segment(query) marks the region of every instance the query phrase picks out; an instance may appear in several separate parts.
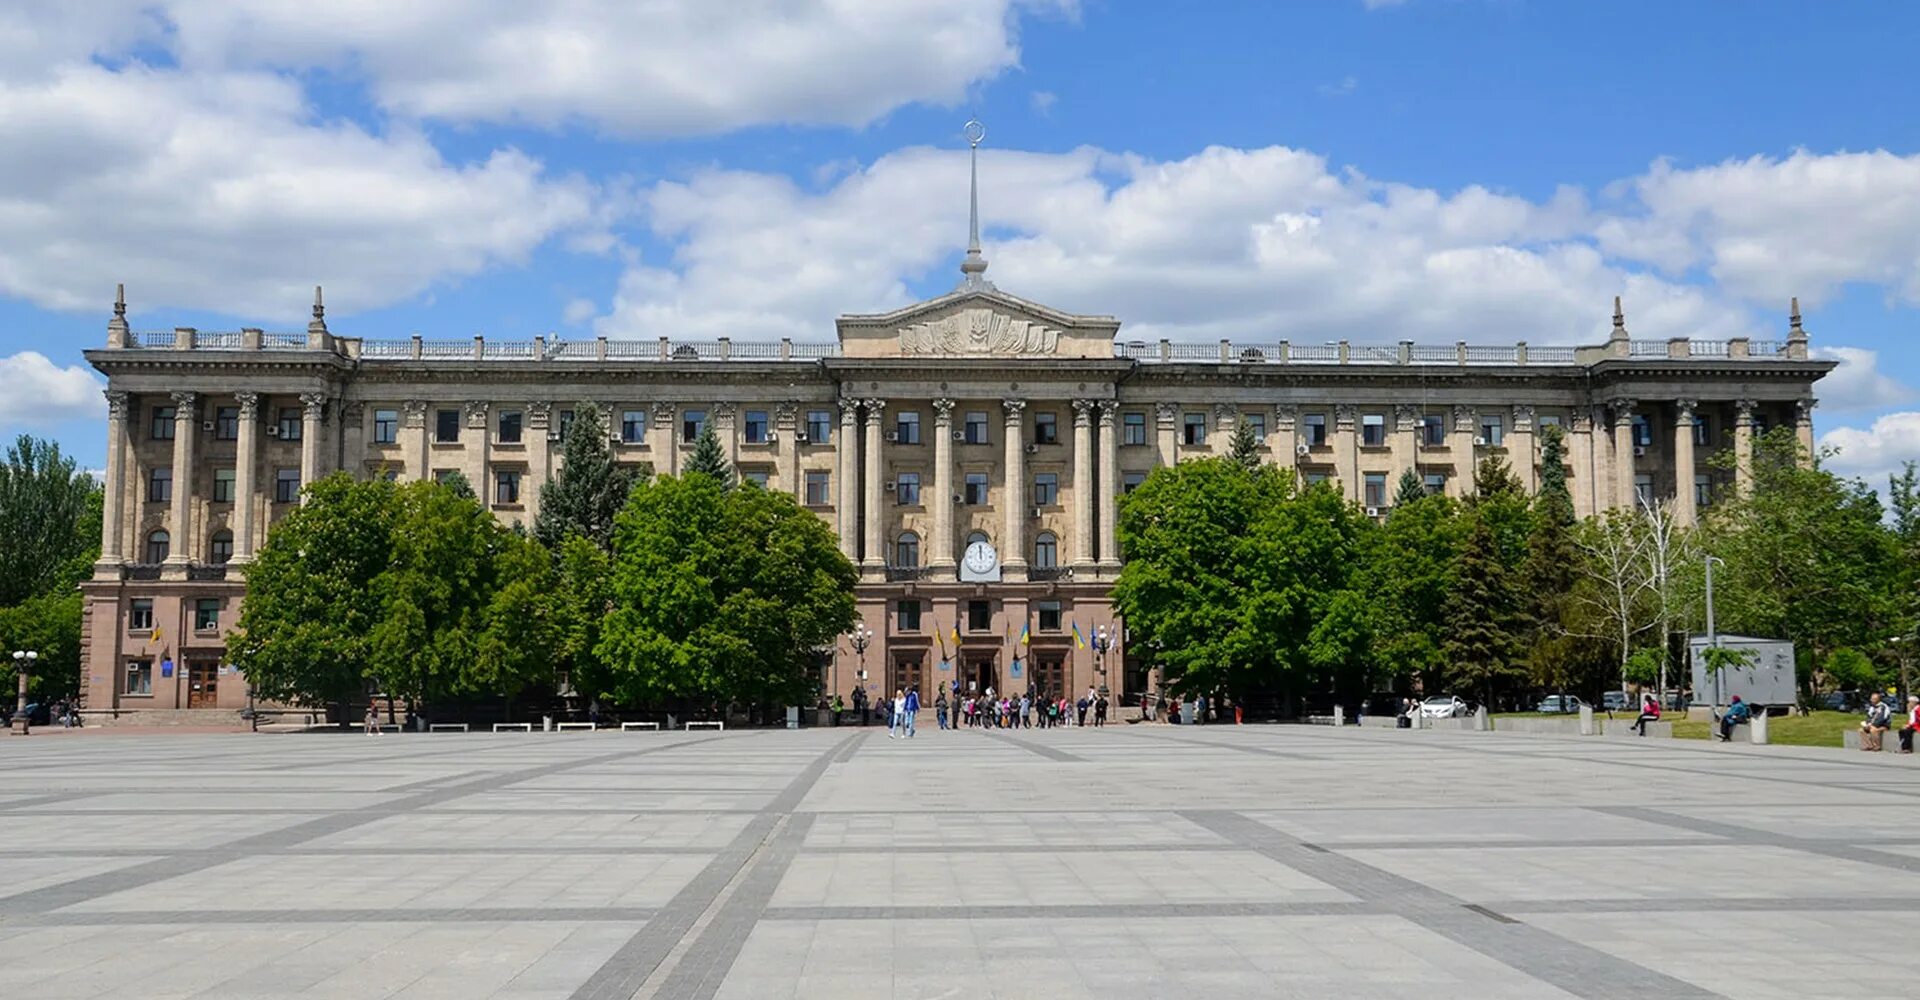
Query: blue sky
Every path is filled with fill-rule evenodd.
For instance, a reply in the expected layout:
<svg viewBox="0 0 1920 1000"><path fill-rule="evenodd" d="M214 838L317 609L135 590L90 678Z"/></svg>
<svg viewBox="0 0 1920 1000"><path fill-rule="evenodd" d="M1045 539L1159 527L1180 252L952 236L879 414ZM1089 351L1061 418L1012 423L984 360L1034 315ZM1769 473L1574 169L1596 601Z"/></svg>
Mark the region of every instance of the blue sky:
<svg viewBox="0 0 1920 1000"><path fill-rule="evenodd" d="M1072 310L1116 313L1137 337L1571 342L1599 337L1618 293L1636 336L1779 336L1789 295L1801 295L1816 345L1844 362L1821 396L1816 425L1844 471L1876 478L1920 450L1920 362L1904 343L1920 299L1920 134L1912 59L1920 12L1909 4L1548 2L1437 0L1160 4L1058 0L841 0L833 5L743 0L718 17L707 4L579 2L561 19L540 19L505 0L435 0L339 15L290 0L106 0L77 14L55 0L29 0L0 14L0 433L47 433L92 466L104 448L98 389L79 352L101 342L114 280L126 281L135 327L300 328L312 284L325 283L335 331L370 337L570 334L829 338L833 314L890 307L950 288L966 222L961 122L978 115L990 128L981 167L991 275L1003 288Z"/></svg>

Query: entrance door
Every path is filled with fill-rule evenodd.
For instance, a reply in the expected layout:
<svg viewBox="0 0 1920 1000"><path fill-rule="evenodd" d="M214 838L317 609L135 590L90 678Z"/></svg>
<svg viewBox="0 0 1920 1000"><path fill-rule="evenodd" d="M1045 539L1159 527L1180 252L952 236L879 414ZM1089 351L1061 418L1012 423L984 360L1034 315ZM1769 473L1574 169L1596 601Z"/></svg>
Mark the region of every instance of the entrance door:
<svg viewBox="0 0 1920 1000"><path fill-rule="evenodd" d="M217 661L190 661L188 665L188 677L189 687L187 708L214 708L217 703L217 687L218 665Z"/></svg>
<svg viewBox="0 0 1920 1000"><path fill-rule="evenodd" d="M969 657L967 679L973 686L969 694L983 694L991 688L997 694L1001 694L993 657Z"/></svg>
<svg viewBox="0 0 1920 1000"><path fill-rule="evenodd" d="M893 692L919 688L924 701L931 698L924 686L924 653L917 654L896 654L892 681L887 690L887 694L890 698Z"/></svg>
<svg viewBox="0 0 1920 1000"><path fill-rule="evenodd" d="M1067 690L1067 681L1063 658L1058 654L1036 654L1033 658L1033 687L1043 698L1056 699L1072 693Z"/></svg>

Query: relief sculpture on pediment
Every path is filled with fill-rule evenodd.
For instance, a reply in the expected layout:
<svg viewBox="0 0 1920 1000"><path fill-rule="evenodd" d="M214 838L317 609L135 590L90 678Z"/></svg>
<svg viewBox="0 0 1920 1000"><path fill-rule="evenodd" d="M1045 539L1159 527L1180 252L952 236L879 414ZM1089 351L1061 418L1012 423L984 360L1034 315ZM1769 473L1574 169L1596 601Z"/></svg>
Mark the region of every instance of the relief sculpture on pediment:
<svg viewBox="0 0 1920 1000"><path fill-rule="evenodd" d="M1059 330L1035 322L986 309L963 310L935 319L918 322L901 327L898 332L901 353L907 355L1018 355L1055 353L1058 345Z"/></svg>

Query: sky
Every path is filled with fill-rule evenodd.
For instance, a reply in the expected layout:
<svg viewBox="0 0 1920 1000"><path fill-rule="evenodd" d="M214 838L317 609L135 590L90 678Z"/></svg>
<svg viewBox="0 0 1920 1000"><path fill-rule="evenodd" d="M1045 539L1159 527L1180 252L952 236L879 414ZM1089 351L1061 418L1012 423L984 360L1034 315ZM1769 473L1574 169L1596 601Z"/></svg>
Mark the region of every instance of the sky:
<svg viewBox="0 0 1920 1000"><path fill-rule="evenodd" d="M1069 311L1119 316L1124 339L1575 343L1603 339L1618 294L1634 337L1784 338L1790 298L1798 295L1816 353L1842 363L1817 389L1816 431L1834 469L1874 483L1920 452L1920 356L1908 345L1920 307L1920 8L1911 3L1376 0L1151 3L1128 0L408 0L14 0L0 7L0 433L51 436L89 468L104 464L104 382L81 353L103 344L115 283L124 282L135 329L305 329L314 284L325 285L330 328L363 338L700 337L832 339L834 315L888 309L951 289L967 233L965 121L982 120L981 209L989 277L1004 290Z"/></svg>

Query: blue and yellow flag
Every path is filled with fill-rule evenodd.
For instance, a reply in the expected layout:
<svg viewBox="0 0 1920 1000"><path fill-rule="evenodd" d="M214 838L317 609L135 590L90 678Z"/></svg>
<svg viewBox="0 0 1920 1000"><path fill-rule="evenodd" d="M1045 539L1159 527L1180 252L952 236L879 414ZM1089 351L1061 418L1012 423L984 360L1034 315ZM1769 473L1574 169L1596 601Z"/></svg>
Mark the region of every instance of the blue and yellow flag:
<svg viewBox="0 0 1920 1000"><path fill-rule="evenodd" d="M1082 649L1086 649L1086 643L1083 635L1079 629L1076 620L1072 624L1072 635L1076 648Z"/></svg>
<svg viewBox="0 0 1920 1000"><path fill-rule="evenodd" d="M957 624L957 616L955 622L952 627L951 638L957 650L960 643L960 635Z"/></svg>
<svg viewBox="0 0 1920 1000"><path fill-rule="evenodd" d="M1023 622L1023 627L1019 637L1020 645L1030 645L1030 627L1027 622Z"/></svg>

